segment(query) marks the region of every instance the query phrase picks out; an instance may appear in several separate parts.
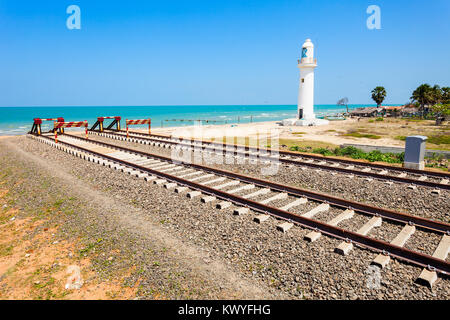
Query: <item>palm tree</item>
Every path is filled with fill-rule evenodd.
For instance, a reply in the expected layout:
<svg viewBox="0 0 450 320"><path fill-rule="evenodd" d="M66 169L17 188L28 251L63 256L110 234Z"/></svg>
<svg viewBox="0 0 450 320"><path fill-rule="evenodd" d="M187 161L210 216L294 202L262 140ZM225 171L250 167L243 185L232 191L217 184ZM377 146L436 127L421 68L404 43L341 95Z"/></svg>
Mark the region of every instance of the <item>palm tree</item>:
<svg viewBox="0 0 450 320"><path fill-rule="evenodd" d="M434 85L432 89L431 90L432 102L433 106L434 104L438 104L442 102L443 94L439 85Z"/></svg>
<svg viewBox="0 0 450 320"><path fill-rule="evenodd" d="M380 107L386 96L386 92L385 88L381 86L378 86L372 90L372 99L377 103L377 107Z"/></svg>
<svg viewBox="0 0 450 320"><path fill-rule="evenodd" d="M442 94L442 100L444 104L450 104L450 87L443 87L441 88Z"/></svg>
<svg viewBox="0 0 450 320"><path fill-rule="evenodd" d="M423 112L425 111L425 106L428 105L432 104L433 101L435 97L433 97L433 92L436 88L436 85L433 89L429 84L423 84L416 88L412 94L411 99L413 101L418 103L420 107L419 108L420 111Z"/></svg>

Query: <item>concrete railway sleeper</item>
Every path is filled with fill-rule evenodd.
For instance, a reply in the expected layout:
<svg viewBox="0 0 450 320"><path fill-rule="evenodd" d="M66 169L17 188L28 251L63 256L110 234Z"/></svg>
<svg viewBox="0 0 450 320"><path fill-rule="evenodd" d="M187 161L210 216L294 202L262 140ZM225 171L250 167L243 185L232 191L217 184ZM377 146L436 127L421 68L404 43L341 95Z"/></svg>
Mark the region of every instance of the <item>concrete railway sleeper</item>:
<svg viewBox="0 0 450 320"><path fill-rule="evenodd" d="M29 135L33 138L90 161L121 170L139 178L154 177L151 181L182 192L187 191L189 196L193 198L202 195L202 202L221 201L215 207L226 208L233 204L237 206L235 213L244 214L252 210L261 214L254 219L261 223L265 221L271 216L286 221L276 227L286 233L294 224L313 230L304 238L310 241L316 241L322 234L344 240L336 249L337 253L348 254L354 245L370 249L380 254L371 263L384 267L389 262L390 256L425 268L417 280L432 286L437 278L437 272L445 276L450 276L450 263L446 261L450 246L450 225L445 223L412 216L397 212L331 197L300 189L281 185L234 173L198 165L186 165L176 164L176 166L199 172L200 176L193 175L186 179L176 175L176 171L171 173L158 171L162 164L171 164L171 159L92 140L87 141L80 137L63 135L57 145L50 137ZM403 246L417 228L441 234L442 239L433 256L407 249ZM381 225L382 221L389 223L402 221L405 227L396 238L390 243L367 236L372 229ZM337 226L341 221L352 218L355 214L372 216L370 220L356 232L342 229ZM318 215L329 212L331 207L342 211L338 215L324 222L313 218ZM312 202L319 202L304 213L298 215L287 210ZM281 208L270 206L269 203L285 201ZM244 192L251 192L246 195L237 195ZM264 195L266 199L259 199Z"/></svg>
<svg viewBox="0 0 450 320"><path fill-rule="evenodd" d="M376 179L390 184L394 182L406 184L411 189L417 186L421 186L433 188L432 192L436 193L439 189L450 190L450 174L443 172L423 171L383 165L367 163L341 159L330 159L311 155L297 154L293 152L279 151L280 157L276 159L270 156L270 149L262 149L238 147L203 141L203 143L195 142L181 142L177 139L167 137L163 138L154 135L148 136L144 136L134 133L130 133L130 138L127 139L125 135L119 132L109 131L101 133L96 131L91 131L91 134L97 135L113 139L151 145L166 148L171 148L178 147L187 150L196 148L200 148L204 151L208 151L217 153L226 156L232 155L251 159L253 161L261 161L265 162L274 161L279 161L284 164L299 166L301 170L309 167L314 169L331 171L337 173L345 174L351 177L356 176L364 178L369 182Z"/></svg>

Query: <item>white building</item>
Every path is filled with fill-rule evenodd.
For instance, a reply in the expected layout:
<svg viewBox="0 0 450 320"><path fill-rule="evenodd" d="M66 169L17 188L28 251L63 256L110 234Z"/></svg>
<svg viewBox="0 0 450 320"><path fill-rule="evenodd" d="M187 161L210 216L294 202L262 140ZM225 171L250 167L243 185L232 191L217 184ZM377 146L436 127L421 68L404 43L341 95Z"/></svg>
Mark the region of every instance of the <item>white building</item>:
<svg viewBox="0 0 450 320"><path fill-rule="evenodd" d="M307 39L302 47L302 51L301 58L298 62L298 66L300 70L300 77L298 101L298 109L297 118L283 120L283 125L309 126L314 125L324 125L329 123L329 120L319 119L316 118L314 112L314 70L317 66L317 61L314 57L314 46L310 39Z"/></svg>

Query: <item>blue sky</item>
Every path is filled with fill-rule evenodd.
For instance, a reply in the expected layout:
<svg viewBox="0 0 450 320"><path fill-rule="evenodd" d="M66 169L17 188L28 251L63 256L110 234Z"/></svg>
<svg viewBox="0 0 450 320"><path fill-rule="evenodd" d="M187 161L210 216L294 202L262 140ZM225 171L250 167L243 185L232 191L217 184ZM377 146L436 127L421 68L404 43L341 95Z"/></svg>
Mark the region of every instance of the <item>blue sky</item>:
<svg viewBox="0 0 450 320"><path fill-rule="evenodd" d="M120 105L271 104L296 104L298 83L297 59L305 38L311 38L315 46L319 66L315 74L315 104L334 104L340 97L347 96L352 104L372 103L369 92L377 85L383 85L387 91L386 104L407 102L413 89L425 82L450 87L450 0L415 1L380 1L376 0L304 1L267 0L247 1L200 1L194 0L140 1L60 0L50 1L0 0L0 106ZM66 26L66 8L74 3L81 8L81 30L69 30ZM381 8L381 30L369 30L366 26L367 15L366 8L373 3Z"/></svg>

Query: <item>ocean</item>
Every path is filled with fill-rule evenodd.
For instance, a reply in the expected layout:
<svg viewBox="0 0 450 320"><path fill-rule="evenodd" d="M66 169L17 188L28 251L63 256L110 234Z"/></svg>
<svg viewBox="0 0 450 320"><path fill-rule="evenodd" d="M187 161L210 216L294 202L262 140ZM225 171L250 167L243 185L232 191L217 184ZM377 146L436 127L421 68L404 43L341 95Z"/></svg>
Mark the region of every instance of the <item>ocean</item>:
<svg viewBox="0 0 450 320"><path fill-rule="evenodd" d="M185 106L109 106L57 107L0 107L0 135L20 135L30 131L34 118L53 118L62 117L67 121L80 121L87 120L90 127L94 124L98 116L122 116L121 126L125 128L125 119L133 119L152 118L152 127L189 126L194 124L193 120L209 120L202 124L225 124L270 121L278 121L283 119L295 117L297 112L297 105L233 105L229 106L221 105L189 105ZM315 112L318 117L338 114L346 111L345 107L334 105L315 105ZM54 124L50 122L43 122L42 131L50 130ZM353 109L367 105L349 105L349 109Z"/></svg>

